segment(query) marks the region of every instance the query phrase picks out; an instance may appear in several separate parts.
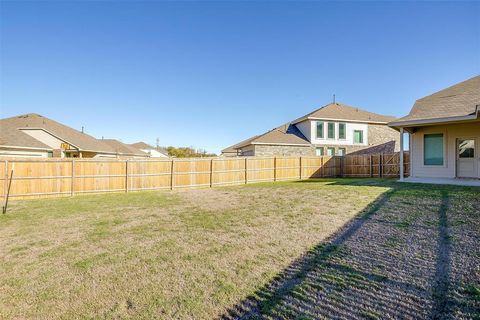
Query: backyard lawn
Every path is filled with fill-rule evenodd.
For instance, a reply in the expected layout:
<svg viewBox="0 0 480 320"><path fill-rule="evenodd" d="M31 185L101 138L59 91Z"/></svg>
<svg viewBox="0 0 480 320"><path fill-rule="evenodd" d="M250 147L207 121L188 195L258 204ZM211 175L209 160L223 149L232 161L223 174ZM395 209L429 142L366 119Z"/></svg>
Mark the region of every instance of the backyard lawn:
<svg viewBox="0 0 480 320"><path fill-rule="evenodd" d="M94 195L65 198L11 201L8 214L0 216L0 319L100 318L187 319L236 318L308 319L337 317L346 319L407 318L480 318L480 188L401 184L390 180L368 179L320 179L312 180L255 184L211 189Z"/></svg>

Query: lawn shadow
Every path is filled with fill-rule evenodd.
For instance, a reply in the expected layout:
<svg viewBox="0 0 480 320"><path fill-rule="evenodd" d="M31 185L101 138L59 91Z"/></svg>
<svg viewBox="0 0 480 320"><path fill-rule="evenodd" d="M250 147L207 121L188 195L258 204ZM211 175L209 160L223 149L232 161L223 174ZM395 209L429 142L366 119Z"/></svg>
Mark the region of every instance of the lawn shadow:
<svg viewBox="0 0 480 320"><path fill-rule="evenodd" d="M450 277L450 239L447 213L449 206L448 188L435 191L435 200L427 199L423 205L426 213L422 213L419 207L409 211L412 205L406 195L432 192L429 186L419 185L406 186L390 181L360 179L322 180L331 184L350 185L389 186L390 190L384 193L336 233L316 246L285 269L266 285L223 314L221 319L321 319L325 318L348 319L378 319L382 318L425 319L450 318L454 302L449 299ZM312 183L310 179L298 183Z"/></svg>

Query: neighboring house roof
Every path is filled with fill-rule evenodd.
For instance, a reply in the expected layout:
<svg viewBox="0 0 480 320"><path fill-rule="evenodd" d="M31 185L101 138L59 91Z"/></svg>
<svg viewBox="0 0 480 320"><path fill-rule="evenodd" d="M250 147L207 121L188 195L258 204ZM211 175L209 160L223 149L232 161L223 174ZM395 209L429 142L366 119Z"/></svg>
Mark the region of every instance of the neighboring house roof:
<svg viewBox="0 0 480 320"><path fill-rule="evenodd" d="M295 124L311 119L337 120L360 122L386 124L396 117L380 115L357 108L338 103L331 103L289 123L276 128L261 135L258 135L231 146L222 150L222 153L234 153L236 150L252 144L292 145L303 145L307 146L311 144L305 136L300 131Z"/></svg>
<svg viewBox="0 0 480 320"><path fill-rule="evenodd" d="M141 150L155 150L164 155L168 157L168 152L165 148L157 147L152 146L144 142L140 141L141 142L134 143L129 145L131 146Z"/></svg>
<svg viewBox="0 0 480 320"><path fill-rule="evenodd" d="M385 124L396 119L396 117L391 116L387 116L374 113L354 107L339 103L330 103L292 122L294 124L302 122L309 119L325 119L351 121L358 122L377 123L381 123Z"/></svg>
<svg viewBox="0 0 480 320"><path fill-rule="evenodd" d="M309 146L310 142L306 138L298 129L297 127L290 123L288 123L273 129L263 134L252 137L241 142L231 146L223 150L222 149L222 153L230 153L234 152L238 149L242 148L249 145L261 144L282 145L302 145Z"/></svg>
<svg viewBox="0 0 480 320"><path fill-rule="evenodd" d="M32 149L47 150L52 150L52 148L38 140L25 133L20 130L16 130L15 126L10 126L10 123L3 122L3 118L0 122L0 146L4 146L22 148Z"/></svg>
<svg viewBox="0 0 480 320"><path fill-rule="evenodd" d="M236 153L238 149L251 144L252 141L256 139L260 135L257 135L242 141L238 143L226 148L221 151L223 153Z"/></svg>
<svg viewBox="0 0 480 320"><path fill-rule="evenodd" d="M147 153L144 152L139 149L134 147L135 146L125 144L118 140L114 139L102 139L101 141L109 146L114 149L116 153L124 155L133 155L146 157Z"/></svg>
<svg viewBox="0 0 480 320"><path fill-rule="evenodd" d="M419 123L428 123L446 121L453 121L473 119L477 119L480 105L480 75L472 78L420 99L416 101L413 107L408 115L392 122L388 125L397 126Z"/></svg>
<svg viewBox="0 0 480 320"><path fill-rule="evenodd" d="M133 143L129 145L132 146L138 149L155 149L154 147L144 142L136 142L138 143Z"/></svg>
<svg viewBox="0 0 480 320"><path fill-rule="evenodd" d="M51 134L77 148L81 151L89 151L105 153L114 153L115 151L108 145L87 134L81 132L50 119L34 113L32 113L4 119L0 119L0 145L20 147L45 148L51 150L51 148L24 133L20 129L41 129Z"/></svg>

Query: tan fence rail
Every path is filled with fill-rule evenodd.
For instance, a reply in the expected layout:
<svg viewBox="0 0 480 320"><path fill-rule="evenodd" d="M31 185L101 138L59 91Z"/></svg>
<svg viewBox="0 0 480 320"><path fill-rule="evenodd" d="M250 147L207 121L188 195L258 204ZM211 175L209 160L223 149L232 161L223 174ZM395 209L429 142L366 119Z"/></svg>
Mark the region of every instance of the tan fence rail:
<svg viewBox="0 0 480 320"><path fill-rule="evenodd" d="M13 175L10 193L11 198L43 197L108 192L127 192L131 191L219 186L274 181L328 177L399 177L399 153L394 154L360 155L309 157L279 157L261 158L257 157L233 158L187 158L149 160L51 159L0 159L0 195L5 199L8 186L8 181L13 171ZM409 173L409 154L405 152L405 173Z"/></svg>

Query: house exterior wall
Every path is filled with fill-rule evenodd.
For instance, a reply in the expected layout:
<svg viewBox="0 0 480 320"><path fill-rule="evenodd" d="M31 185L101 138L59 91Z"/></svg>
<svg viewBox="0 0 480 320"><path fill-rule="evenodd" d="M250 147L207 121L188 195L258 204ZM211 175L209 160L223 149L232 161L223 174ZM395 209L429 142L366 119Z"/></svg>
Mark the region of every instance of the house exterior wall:
<svg viewBox="0 0 480 320"><path fill-rule="evenodd" d="M472 123L441 125L416 128L415 132L411 136L411 145L410 149L411 153L411 177L418 177L447 178L456 178L457 139L462 138L477 138L475 161L477 161L477 170L480 170L480 160L479 156L480 148L480 122L472 122ZM424 165L424 134L441 133L444 135L444 164L441 166L432 166Z"/></svg>
<svg viewBox="0 0 480 320"><path fill-rule="evenodd" d="M21 129L22 131L23 132L29 135L45 144L53 149L61 149L61 144L65 142L61 140L43 130L39 129Z"/></svg>
<svg viewBox="0 0 480 320"><path fill-rule="evenodd" d="M304 136L306 137L308 141L312 141L312 133L314 134L312 127L312 121L308 120L295 124L295 125Z"/></svg>
<svg viewBox="0 0 480 320"><path fill-rule="evenodd" d="M142 151L149 154L151 158L167 158L167 156L160 152L154 149L141 149L141 151Z"/></svg>
<svg viewBox="0 0 480 320"><path fill-rule="evenodd" d="M309 120L296 124L297 127L308 140L315 146L337 146L346 148L348 152L355 152L366 148L384 144L388 142L395 141L395 151L399 151L399 136L397 131L383 124L372 124L323 120ZM318 121L324 122L324 138L316 138L316 127ZM364 140L362 144L354 143L354 130L361 130L364 134ZM335 139L327 139L328 129L327 122L333 122L335 125ZM346 123L346 139L339 139L339 123Z"/></svg>
<svg viewBox="0 0 480 320"><path fill-rule="evenodd" d="M309 120L310 126L310 135L311 137L310 141L312 144L323 145L348 146L368 146L369 136L368 128L369 124L359 123L345 122L322 120ZM363 140L364 140L362 144L354 144L354 130L359 130L363 131ZM324 122L323 132L323 138L316 138L316 128L317 122ZM328 123L335 123L335 139L328 139ZM346 123L346 139L339 139L339 123Z"/></svg>
<svg viewBox="0 0 480 320"><path fill-rule="evenodd" d="M277 145L254 145L254 155L262 157L279 156L315 156L315 148L312 146L299 146Z"/></svg>
<svg viewBox="0 0 480 320"><path fill-rule="evenodd" d="M324 139L316 139L316 126L317 120L307 120L295 125L308 140L312 144L303 146L272 144L252 144L239 149L240 151L238 156L315 156L317 148L323 147L325 156L327 153L327 148L334 148L335 155L339 155L339 148L345 149L346 154L354 153L365 154L391 153L399 151L400 137L399 132L385 125L322 120L324 123ZM335 139L327 139L328 122L335 122ZM362 130L364 137L363 143L354 143L354 130ZM339 139L339 123L346 123L346 139ZM237 156L235 153L231 156Z"/></svg>
<svg viewBox="0 0 480 320"><path fill-rule="evenodd" d="M30 149L4 147L0 147L0 157L18 157L39 158L46 158L51 157L52 154L47 151L38 150Z"/></svg>
<svg viewBox="0 0 480 320"><path fill-rule="evenodd" d="M368 124L369 140L369 147L381 145L395 140L395 148L394 152L400 152L400 136L398 131L385 125L373 124Z"/></svg>
<svg viewBox="0 0 480 320"><path fill-rule="evenodd" d="M237 155L242 156L255 156L255 146L253 145L249 145L240 149L240 153Z"/></svg>

